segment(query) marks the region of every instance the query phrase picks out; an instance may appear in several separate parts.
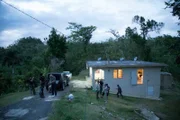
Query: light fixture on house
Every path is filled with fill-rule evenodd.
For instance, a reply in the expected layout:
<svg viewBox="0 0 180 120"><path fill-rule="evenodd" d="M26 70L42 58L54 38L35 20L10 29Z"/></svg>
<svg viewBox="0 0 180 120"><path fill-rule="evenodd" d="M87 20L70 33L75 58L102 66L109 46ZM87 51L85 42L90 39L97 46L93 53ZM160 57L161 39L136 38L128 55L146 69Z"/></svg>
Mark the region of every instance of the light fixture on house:
<svg viewBox="0 0 180 120"><path fill-rule="evenodd" d="M134 61L137 61L137 57L134 57Z"/></svg>
<svg viewBox="0 0 180 120"><path fill-rule="evenodd" d="M124 60L123 56L121 59L120 57L120 61L123 61Z"/></svg>
<svg viewBox="0 0 180 120"><path fill-rule="evenodd" d="M99 62L101 59L101 57L99 57L98 60Z"/></svg>

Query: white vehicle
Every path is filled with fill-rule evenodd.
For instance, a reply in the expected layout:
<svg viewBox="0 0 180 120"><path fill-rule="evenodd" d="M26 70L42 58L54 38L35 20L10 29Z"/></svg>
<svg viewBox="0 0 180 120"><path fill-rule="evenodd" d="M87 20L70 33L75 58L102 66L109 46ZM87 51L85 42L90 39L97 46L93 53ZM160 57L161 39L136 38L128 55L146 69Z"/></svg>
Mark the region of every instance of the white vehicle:
<svg viewBox="0 0 180 120"><path fill-rule="evenodd" d="M72 77L72 73L69 72L71 71L63 71L63 72L70 80Z"/></svg>

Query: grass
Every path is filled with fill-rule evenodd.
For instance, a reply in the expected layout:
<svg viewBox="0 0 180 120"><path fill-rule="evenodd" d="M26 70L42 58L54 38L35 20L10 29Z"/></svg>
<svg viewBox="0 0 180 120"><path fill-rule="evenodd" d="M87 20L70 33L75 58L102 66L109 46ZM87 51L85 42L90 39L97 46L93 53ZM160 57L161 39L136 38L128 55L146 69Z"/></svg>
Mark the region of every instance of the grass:
<svg viewBox="0 0 180 120"><path fill-rule="evenodd" d="M94 91L83 89L71 89L71 93L75 96L75 99L73 101L69 102L67 99L67 95L62 98L61 100L54 103L54 114L50 115L50 120L95 120L105 119L116 120L120 120L121 118L128 119L133 118L134 120L137 119L142 119L142 118L134 113L134 107L132 106L124 100L116 97L115 95L111 95L108 100L108 103L105 103L103 99L96 100L95 93Z"/></svg>
<svg viewBox="0 0 180 120"><path fill-rule="evenodd" d="M88 70L84 70L80 72L79 75L75 76L72 76L72 80L80 80L85 81L86 80L85 76L88 76Z"/></svg>
<svg viewBox="0 0 180 120"><path fill-rule="evenodd" d="M78 80L85 81L87 79L85 77L81 76L77 75L79 76L72 76L72 79L70 80Z"/></svg>
<svg viewBox="0 0 180 120"><path fill-rule="evenodd" d="M25 97L29 96L30 94L29 89L28 91L20 92L11 93L2 95L1 97L0 95L0 108L3 107L7 106L8 105L13 104L21 100ZM37 87L36 89L35 87L36 95L39 89L39 87Z"/></svg>
<svg viewBox="0 0 180 120"><path fill-rule="evenodd" d="M122 100L121 98L117 98L116 95L110 94L109 98L108 99L108 103L106 104L103 99L96 100L96 95L94 91L85 89L77 89L73 88L69 91L76 97L73 101L69 102L67 99L68 94L64 96L61 100L54 103L54 114L50 115L50 120L101 120L99 119L106 120L118 120L122 119L135 120L142 120L143 118L135 113L134 110L144 108L154 112L160 119L167 120L176 120L180 119L180 95L178 91L171 90L167 90L161 91L161 97L164 99L160 100L156 100L144 99L131 97L127 97L125 96Z"/></svg>
<svg viewBox="0 0 180 120"><path fill-rule="evenodd" d="M21 98L28 96L29 94L29 92L25 91L27 92L21 92L11 93L4 95L0 96L0 107L4 107L11 104L15 103L21 100L23 99Z"/></svg>

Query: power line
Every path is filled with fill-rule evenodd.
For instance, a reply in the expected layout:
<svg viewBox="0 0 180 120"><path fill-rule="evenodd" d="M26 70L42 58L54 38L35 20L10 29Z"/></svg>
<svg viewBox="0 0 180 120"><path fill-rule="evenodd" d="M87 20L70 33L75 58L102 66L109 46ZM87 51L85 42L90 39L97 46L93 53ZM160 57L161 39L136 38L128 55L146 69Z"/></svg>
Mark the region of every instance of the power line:
<svg viewBox="0 0 180 120"><path fill-rule="evenodd" d="M25 15L31 18L44 25L47 27L53 29L51 28L55 28L45 23L30 15L19 9L11 4L8 3L3 0L0 0L1 1L7 5L15 9ZM55 30L61 34L64 34L62 33L56 29Z"/></svg>

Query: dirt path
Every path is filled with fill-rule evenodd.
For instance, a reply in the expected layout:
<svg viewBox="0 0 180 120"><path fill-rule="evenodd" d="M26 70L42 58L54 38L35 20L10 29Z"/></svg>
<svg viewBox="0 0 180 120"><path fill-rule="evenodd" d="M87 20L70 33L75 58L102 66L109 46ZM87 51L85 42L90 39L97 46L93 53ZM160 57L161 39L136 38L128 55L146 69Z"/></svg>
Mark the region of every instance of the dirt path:
<svg viewBox="0 0 180 120"><path fill-rule="evenodd" d="M86 81L78 80L73 80L69 83L75 88L91 88L92 84L91 80L84 80Z"/></svg>
<svg viewBox="0 0 180 120"><path fill-rule="evenodd" d="M52 97L49 93L45 92L45 98L40 98L38 95L32 96L27 97L20 101L16 103L0 109L0 120L46 120L48 119L48 115L52 112L52 105L53 101L59 100L61 96L70 91L68 86L64 91L59 91L56 97Z"/></svg>

